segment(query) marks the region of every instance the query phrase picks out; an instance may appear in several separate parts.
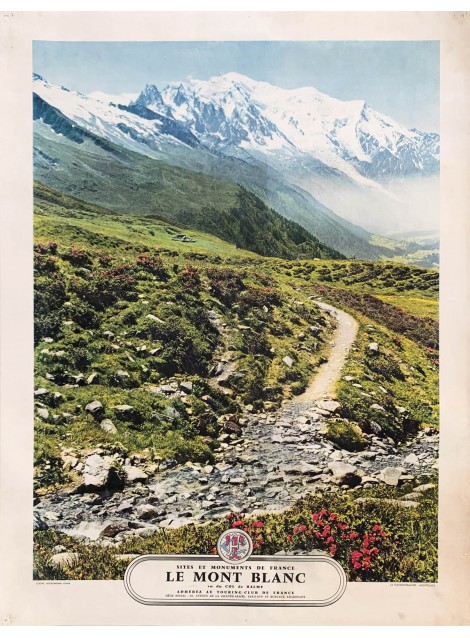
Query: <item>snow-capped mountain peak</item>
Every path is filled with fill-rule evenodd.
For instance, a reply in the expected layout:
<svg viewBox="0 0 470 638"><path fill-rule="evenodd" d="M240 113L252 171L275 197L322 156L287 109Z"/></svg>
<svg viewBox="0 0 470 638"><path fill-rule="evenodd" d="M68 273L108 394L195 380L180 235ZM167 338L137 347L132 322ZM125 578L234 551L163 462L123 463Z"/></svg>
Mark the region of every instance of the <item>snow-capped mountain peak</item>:
<svg viewBox="0 0 470 638"><path fill-rule="evenodd" d="M340 100L310 87L286 89L233 72L204 80L190 80L169 85L157 92L162 99L146 98L147 86L138 99L139 103L158 112L164 111L183 123L205 144L213 148L226 148L228 144L252 153L277 166L296 165L300 161L305 165L312 161L341 172L357 183L376 187L375 180L379 177L436 172L438 168L438 137L408 129L368 106L364 100Z"/></svg>

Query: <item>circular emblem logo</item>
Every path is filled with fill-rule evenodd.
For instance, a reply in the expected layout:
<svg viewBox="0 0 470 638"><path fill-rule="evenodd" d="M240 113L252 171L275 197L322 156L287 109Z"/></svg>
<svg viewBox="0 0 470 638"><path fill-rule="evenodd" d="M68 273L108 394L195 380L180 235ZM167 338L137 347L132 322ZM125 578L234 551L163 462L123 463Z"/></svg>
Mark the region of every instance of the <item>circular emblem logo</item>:
<svg viewBox="0 0 470 638"><path fill-rule="evenodd" d="M247 560L253 552L253 545L251 537L246 533L240 530L234 529L229 529L221 534L217 543L217 551L219 556L227 563L241 563Z"/></svg>

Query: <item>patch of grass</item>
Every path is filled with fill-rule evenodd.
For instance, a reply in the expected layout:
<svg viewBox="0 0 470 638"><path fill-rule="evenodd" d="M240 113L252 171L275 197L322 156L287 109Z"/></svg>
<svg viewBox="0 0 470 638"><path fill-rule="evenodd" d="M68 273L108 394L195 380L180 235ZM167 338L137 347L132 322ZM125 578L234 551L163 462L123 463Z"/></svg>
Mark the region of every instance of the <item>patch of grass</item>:
<svg viewBox="0 0 470 638"><path fill-rule="evenodd" d="M340 446L343 449L354 452L365 449L367 443L359 426L344 419L338 419L329 419L326 424L326 438Z"/></svg>

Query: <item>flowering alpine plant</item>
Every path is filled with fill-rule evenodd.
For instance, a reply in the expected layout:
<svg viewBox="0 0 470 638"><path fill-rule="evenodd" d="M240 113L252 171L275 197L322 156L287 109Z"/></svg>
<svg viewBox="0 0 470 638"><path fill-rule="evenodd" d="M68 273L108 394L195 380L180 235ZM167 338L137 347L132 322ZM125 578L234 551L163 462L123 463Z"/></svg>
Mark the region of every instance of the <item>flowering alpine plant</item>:
<svg viewBox="0 0 470 638"><path fill-rule="evenodd" d="M234 513L226 515L226 519L230 522L232 528L241 528L242 530L250 535L253 541L253 550L255 551L260 549L265 540L262 534L262 531L265 526L263 522L255 520L256 521L246 521L243 519L237 519L237 515Z"/></svg>
<svg viewBox="0 0 470 638"><path fill-rule="evenodd" d="M142 255L136 258L136 263L137 267L141 268L147 271L152 274L160 276L166 276L166 271L163 262L161 258L157 256L150 257L146 255Z"/></svg>
<svg viewBox="0 0 470 638"><path fill-rule="evenodd" d="M386 535L380 524L374 524L370 530L363 533L354 530L350 530L348 525L339 519L336 513L323 509L318 512L312 513L311 518L312 524L308 526L303 523L292 528L292 535L288 534L287 539L290 544L297 539L297 544L305 545L300 537L313 537L319 546L324 548L329 554L348 562L359 578L363 577L364 573L371 569L379 556L383 540Z"/></svg>

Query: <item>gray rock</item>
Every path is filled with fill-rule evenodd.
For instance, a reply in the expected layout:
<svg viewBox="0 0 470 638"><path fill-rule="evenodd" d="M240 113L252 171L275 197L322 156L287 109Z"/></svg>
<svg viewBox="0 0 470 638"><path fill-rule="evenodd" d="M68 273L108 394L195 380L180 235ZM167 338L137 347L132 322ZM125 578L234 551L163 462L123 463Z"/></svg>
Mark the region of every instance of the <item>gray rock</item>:
<svg viewBox="0 0 470 638"><path fill-rule="evenodd" d="M176 391L176 389L170 385L166 384L164 385L162 385L158 388L161 393L170 395L175 393Z"/></svg>
<svg viewBox="0 0 470 638"><path fill-rule="evenodd" d="M404 495L402 498L404 500L410 500L415 501L419 500L420 496L420 494L419 492L413 493L415 492Z"/></svg>
<svg viewBox="0 0 470 638"><path fill-rule="evenodd" d="M376 477L372 477L364 475L361 480L362 482L362 484L370 484L374 483L375 484L379 483L379 481Z"/></svg>
<svg viewBox="0 0 470 638"><path fill-rule="evenodd" d="M135 410L133 406L125 404L122 404L114 406L114 411L119 415L122 417L128 417L132 416L135 412Z"/></svg>
<svg viewBox="0 0 470 638"><path fill-rule="evenodd" d="M292 367L294 363L294 361L291 357L287 356L285 356L282 360L288 367Z"/></svg>
<svg viewBox="0 0 470 638"><path fill-rule="evenodd" d="M105 419L100 422L100 428L106 432L111 434L115 434L117 433L117 429L113 423L110 419Z"/></svg>
<svg viewBox="0 0 470 638"><path fill-rule="evenodd" d="M53 549L54 554L57 554L62 553L67 551L67 548L63 545L56 545Z"/></svg>
<svg viewBox="0 0 470 638"><path fill-rule="evenodd" d="M91 491L100 490L110 486L121 487L123 482L117 470L110 462L103 458L99 454L95 453L86 458L85 464L83 472L84 478L84 487Z"/></svg>
<svg viewBox="0 0 470 638"><path fill-rule="evenodd" d="M368 346L369 351L374 352L378 352L379 350L379 344L375 342L371 343Z"/></svg>
<svg viewBox="0 0 470 638"><path fill-rule="evenodd" d="M371 431L376 435L380 434L382 430L382 427L377 423L373 421L371 421L369 425Z"/></svg>
<svg viewBox="0 0 470 638"><path fill-rule="evenodd" d="M404 462L406 464L415 465L419 465L419 460L416 454L412 453L405 457Z"/></svg>
<svg viewBox="0 0 470 638"><path fill-rule="evenodd" d="M88 377L86 381L87 384L89 385L98 383L99 379L99 376L97 372L92 372Z"/></svg>
<svg viewBox="0 0 470 638"><path fill-rule="evenodd" d="M230 484L237 485L241 485L246 483L246 480L242 477L232 477L234 478L230 478Z"/></svg>
<svg viewBox="0 0 470 638"><path fill-rule="evenodd" d="M136 517L142 520L148 520L163 516L167 513L163 510L159 509L149 504L141 504L135 510Z"/></svg>
<svg viewBox="0 0 470 638"><path fill-rule="evenodd" d="M129 525L128 522L120 522L116 523L110 523L100 532L99 537L102 538L113 538L120 533L129 529Z"/></svg>
<svg viewBox="0 0 470 638"><path fill-rule="evenodd" d="M104 410L103 406L101 402L97 400L95 400L86 405L85 410L86 411L92 415L92 416L97 417L102 414Z"/></svg>
<svg viewBox="0 0 470 638"><path fill-rule="evenodd" d="M436 484L432 483L426 483L428 484L423 484L415 488L414 488L413 492L418 493L423 493L428 491L436 487Z"/></svg>
<svg viewBox="0 0 470 638"><path fill-rule="evenodd" d="M381 472L379 476L382 481L388 485L397 486L403 473L402 468L392 467L385 467Z"/></svg>
<svg viewBox="0 0 470 638"><path fill-rule="evenodd" d="M75 562L79 559L79 554L75 552L64 552L57 554L53 555L50 560L52 564L58 567L64 568L65 567L70 567Z"/></svg>
<svg viewBox="0 0 470 638"><path fill-rule="evenodd" d="M225 369L225 365L223 362L219 362L213 369L212 374L213 376L217 376L221 375L224 371Z"/></svg>
<svg viewBox="0 0 470 638"><path fill-rule="evenodd" d="M37 511L36 510L33 514L33 530L36 531L43 531L48 529L49 525L45 522Z"/></svg>
<svg viewBox="0 0 470 638"><path fill-rule="evenodd" d="M343 458L343 453L339 450L335 450L331 455L330 457L332 461L341 461Z"/></svg>
<svg viewBox="0 0 470 638"><path fill-rule="evenodd" d="M49 411L45 408L37 408L37 414L41 419L45 420L49 419Z"/></svg>
<svg viewBox="0 0 470 638"><path fill-rule="evenodd" d="M385 411L385 409L380 405L376 403L375 403L370 406L371 410L372 409L383 411Z"/></svg>
<svg viewBox="0 0 470 638"><path fill-rule="evenodd" d="M126 465L124 467L125 479L127 483L146 482L148 479L148 475L144 471L139 468L134 466Z"/></svg>
<svg viewBox="0 0 470 638"><path fill-rule="evenodd" d="M404 508L417 508L419 504L415 501L394 499L382 499L370 497L361 497L356 499L356 503L378 502L382 503L386 503L398 506Z"/></svg>
<svg viewBox="0 0 470 638"><path fill-rule="evenodd" d="M156 323L163 324L165 324L165 321L164 321L152 314L147 314L146 317L146 319L150 320Z"/></svg>
<svg viewBox="0 0 470 638"><path fill-rule="evenodd" d="M325 482L331 480L334 484L343 486L344 485L351 487L355 486L361 483L361 477L357 473L357 468L350 464L338 461L334 461L327 464L333 476L331 478L327 477L324 477L328 479L322 481Z"/></svg>
<svg viewBox="0 0 470 638"><path fill-rule="evenodd" d="M171 419L177 419L179 416L180 418L180 413L175 408L171 406L167 406L165 409L165 415Z"/></svg>
<svg viewBox="0 0 470 638"><path fill-rule="evenodd" d="M317 401L316 404L320 410L323 410L327 412L334 413L335 413L340 409L341 405L339 402L330 400L320 400L322 401Z"/></svg>
<svg viewBox="0 0 470 638"><path fill-rule="evenodd" d="M184 381L186 382L181 382L179 385L179 389L185 393L186 394L191 394L193 390L193 383L190 381Z"/></svg>

